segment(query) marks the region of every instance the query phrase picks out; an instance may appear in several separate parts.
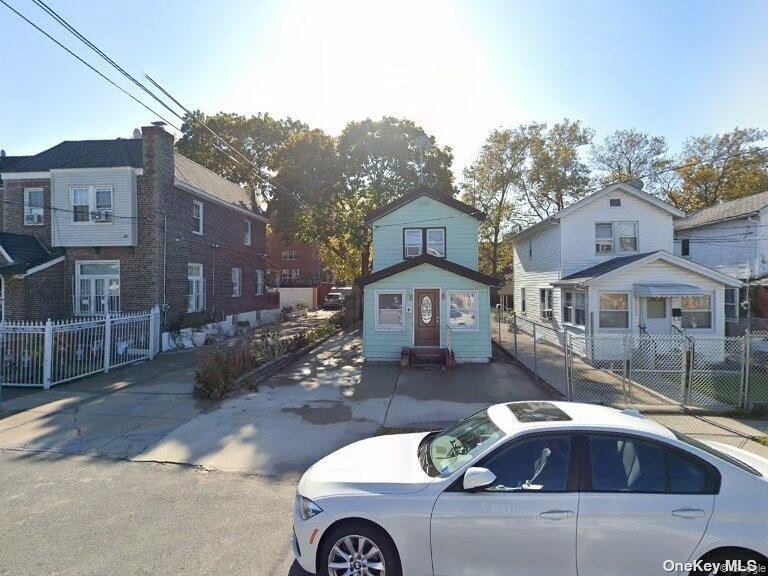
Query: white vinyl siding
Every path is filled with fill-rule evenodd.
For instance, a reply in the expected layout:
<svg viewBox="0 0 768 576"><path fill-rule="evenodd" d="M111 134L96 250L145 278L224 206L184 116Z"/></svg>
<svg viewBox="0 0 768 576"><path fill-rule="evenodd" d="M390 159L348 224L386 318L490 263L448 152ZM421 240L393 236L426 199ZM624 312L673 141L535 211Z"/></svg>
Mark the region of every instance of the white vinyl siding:
<svg viewBox="0 0 768 576"><path fill-rule="evenodd" d="M525 314L527 318L541 322L542 314L540 295L540 289L552 289L551 284L560 278L560 236L558 227L554 226L543 231L530 240L533 255L529 258L529 239L523 239L515 243L513 255L515 311L519 314ZM552 307L553 320L559 323L561 314L560 289L554 289L549 303ZM524 313L521 307L521 288L526 290L526 309Z"/></svg>
<svg viewBox="0 0 768 576"><path fill-rule="evenodd" d="M137 241L136 173L131 167L119 168L83 169L51 169L51 219L52 245L58 247L135 246Z"/></svg>

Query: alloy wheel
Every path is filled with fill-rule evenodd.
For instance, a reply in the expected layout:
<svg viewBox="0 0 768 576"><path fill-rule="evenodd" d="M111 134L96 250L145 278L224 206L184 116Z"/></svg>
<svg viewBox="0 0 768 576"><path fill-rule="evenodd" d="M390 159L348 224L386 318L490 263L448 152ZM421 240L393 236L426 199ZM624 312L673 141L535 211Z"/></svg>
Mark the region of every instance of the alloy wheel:
<svg viewBox="0 0 768 576"><path fill-rule="evenodd" d="M359 535L349 535L338 540L331 549L328 561L328 576L385 576L386 568L383 554L376 544L367 537Z"/></svg>

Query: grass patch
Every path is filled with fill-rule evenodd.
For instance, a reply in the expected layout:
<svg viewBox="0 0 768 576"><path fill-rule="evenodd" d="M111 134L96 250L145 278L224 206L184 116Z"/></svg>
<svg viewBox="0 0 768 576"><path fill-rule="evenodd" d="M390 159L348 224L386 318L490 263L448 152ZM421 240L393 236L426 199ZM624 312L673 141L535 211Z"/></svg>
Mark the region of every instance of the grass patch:
<svg viewBox="0 0 768 576"><path fill-rule="evenodd" d="M763 435L765 436L755 437L753 439L754 441L763 445L764 446L768 447L768 435Z"/></svg>

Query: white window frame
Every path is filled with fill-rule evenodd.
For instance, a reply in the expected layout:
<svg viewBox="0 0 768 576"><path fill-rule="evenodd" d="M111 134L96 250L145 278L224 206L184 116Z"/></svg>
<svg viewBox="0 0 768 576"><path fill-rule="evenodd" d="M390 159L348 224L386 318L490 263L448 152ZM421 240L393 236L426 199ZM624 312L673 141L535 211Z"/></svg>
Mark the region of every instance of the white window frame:
<svg viewBox="0 0 768 576"><path fill-rule="evenodd" d="M405 292L402 290L378 290L374 292L374 325L375 331L394 332L404 332L406 323L405 316ZM401 303L401 321L400 325L382 324L379 321L379 299L380 295L400 295Z"/></svg>
<svg viewBox="0 0 768 576"><path fill-rule="evenodd" d="M106 225L114 223L114 190L112 185L90 185L88 186L69 186L69 194L71 214L71 219L70 223L76 225ZM74 210L75 206L74 197L76 191L86 191L88 195L88 219L84 221L75 221L76 214ZM110 199L110 208L100 210L109 213L108 219L102 220L96 220L95 215L99 210L97 204L97 192L102 192L108 190ZM77 204L80 206L85 204Z"/></svg>
<svg viewBox="0 0 768 576"><path fill-rule="evenodd" d="M106 312L112 313L120 311L121 291L121 266L119 260L77 260L75 263L75 297L73 313L77 316L91 316L100 315L104 313L95 310L95 281L100 279L104 280L104 296L106 299ZM117 264L117 275L81 275L81 266L89 264ZM90 280L89 309L87 312L81 311L81 301L84 296L81 292L81 282L84 278ZM118 283L117 306L115 310L109 307L110 303L110 298L108 294L109 281L117 277Z"/></svg>
<svg viewBox="0 0 768 576"><path fill-rule="evenodd" d="M252 242L252 226L250 220L244 220L244 245L251 246Z"/></svg>
<svg viewBox="0 0 768 576"><path fill-rule="evenodd" d="M199 263L188 263L188 270L187 277L190 290L188 297L188 303L187 312L191 313L203 311L205 308L205 287L203 265ZM190 275L189 267L195 266L199 267L199 275L196 276Z"/></svg>
<svg viewBox="0 0 768 576"><path fill-rule="evenodd" d="M598 292L598 326L601 330L612 331L628 331L631 329L632 321L632 297L630 292L624 291L615 291L607 290ZM627 312L627 327L606 327L602 325L601 318L601 312ZM601 307L601 295L622 295L626 296L627 302L627 306L626 310L603 310Z"/></svg>
<svg viewBox="0 0 768 576"><path fill-rule="evenodd" d="M479 291L474 289L468 289L464 290L458 289L456 290L448 290L447 293L448 319L448 326L450 331L455 332L478 332L479 330L480 319L479 312ZM474 298L474 326L472 327L453 325L450 315L452 296L453 293L471 293Z"/></svg>
<svg viewBox="0 0 768 576"><path fill-rule="evenodd" d="M234 298L242 296L242 269L238 267L232 267L231 270L232 292L232 297Z"/></svg>
<svg viewBox="0 0 768 576"><path fill-rule="evenodd" d="M404 254L405 258L411 258L421 256L423 253L424 245L423 236L424 234L422 228L403 228L403 238ZM411 241L409 244L409 233L418 233L418 242ZM418 248L418 253L410 253L409 249Z"/></svg>
<svg viewBox="0 0 768 576"><path fill-rule="evenodd" d="M255 290L255 295L259 296L264 295L264 281L265 275L263 270L257 269L255 272L256 277Z"/></svg>
<svg viewBox="0 0 768 576"><path fill-rule="evenodd" d="M34 187L30 188L24 188L24 226L40 226L44 225L45 221L44 215L45 211L45 204L44 189L41 187ZM31 204L30 197L31 193L40 193L42 207L33 207ZM39 214L40 218L40 222L34 222L28 221L28 217L34 216Z"/></svg>
<svg viewBox="0 0 768 576"><path fill-rule="evenodd" d="M563 324L571 326L584 328L586 327L587 309L587 293L583 291L569 290L562 290L562 306L563 310L562 315ZM584 323L578 323L576 317L576 310L582 310L583 312ZM583 307L578 306L576 301L578 296L583 297ZM569 314L565 311L570 310L570 320L566 319Z"/></svg>
<svg viewBox="0 0 768 576"><path fill-rule="evenodd" d="M193 229L193 233L199 235L204 235L204 205L201 201L193 200L192 215L193 223L197 222L197 227ZM196 216L195 212L197 207L199 210L199 214Z"/></svg>
<svg viewBox="0 0 768 576"><path fill-rule="evenodd" d="M614 233L616 236L618 251L620 253L635 253L639 252L639 223L636 221L620 221L615 223L614 229ZM621 243L622 238L634 238L635 242L635 248L632 250L622 250ZM635 236L621 236L621 225L630 225L634 226Z"/></svg>
<svg viewBox="0 0 768 576"><path fill-rule="evenodd" d="M553 311L554 291L550 288L539 288L539 315L542 319L553 320Z"/></svg>
<svg viewBox="0 0 768 576"><path fill-rule="evenodd" d="M739 318L739 302L740 296L738 288L725 288L724 293L724 310L726 322L737 322ZM733 294L733 301L729 303L729 294ZM729 307L732 307L733 312L729 315Z"/></svg>
<svg viewBox="0 0 768 576"><path fill-rule="evenodd" d="M616 230L613 222L607 222L601 221L599 222L595 222L594 232L595 242L595 254L599 255L610 254L615 254L615 242ZM606 226L607 224L611 227L610 243L609 241L608 237L598 237L598 226ZM600 245L607 245L610 244L610 250L603 250L599 249Z"/></svg>
<svg viewBox="0 0 768 576"><path fill-rule="evenodd" d="M297 250L283 250L280 258L284 261L296 261L299 259Z"/></svg>
<svg viewBox="0 0 768 576"><path fill-rule="evenodd" d="M438 232L442 234L442 239L440 243L439 243L442 247L442 254L438 255L430 254L435 257L445 258L447 253L446 232L446 228L427 228L425 233L426 239L426 253L430 255L429 248L430 250L430 240L429 238L430 232Z"/></svg>
<svg viewBox="0 0 768 576"><path fill-rule="evenodd" d="M681 327L688 330L713 330L715 318L714 309L714 303L715 299L713 294L701 294L693 296L681 296L681 315L680 319ZM686 313L701 313L704 312L709 312L709 326L685 326L683 319ZM709 302L708 308L702 308L686 309L683 305L684 298L707 298Z"/></svg>

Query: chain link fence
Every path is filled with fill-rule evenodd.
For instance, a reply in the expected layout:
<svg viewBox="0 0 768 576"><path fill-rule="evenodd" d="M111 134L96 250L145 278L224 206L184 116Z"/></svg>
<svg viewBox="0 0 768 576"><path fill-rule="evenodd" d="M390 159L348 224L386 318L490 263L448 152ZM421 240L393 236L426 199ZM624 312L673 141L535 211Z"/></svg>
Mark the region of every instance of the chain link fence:
<svg viewBox="0 0 768 576"><path fill-rule="evenodd" d="M558 330L500 309L495 312L493 320L493 340L532 372L537 381L545 382L569 400L619 406L648 408L674 405L725 411L737 409L762 410L768 408L768 333L750 333L740 337L694 336L684 333L665 335L638 333L591 334Z"/></svg>

